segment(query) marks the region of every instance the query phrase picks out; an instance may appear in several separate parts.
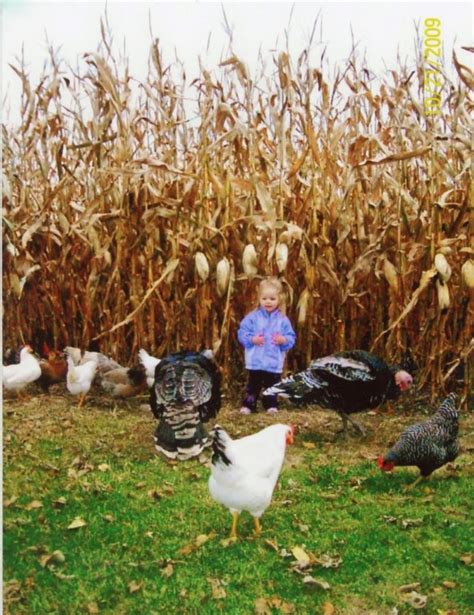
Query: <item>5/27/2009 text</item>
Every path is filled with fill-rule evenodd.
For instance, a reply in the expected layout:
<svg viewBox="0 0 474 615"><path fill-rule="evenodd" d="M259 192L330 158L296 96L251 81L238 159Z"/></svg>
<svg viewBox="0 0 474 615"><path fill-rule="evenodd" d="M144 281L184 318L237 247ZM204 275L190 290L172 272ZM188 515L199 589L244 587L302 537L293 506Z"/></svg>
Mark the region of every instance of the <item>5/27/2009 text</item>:
<svg viewBox="0 0 474 615"><path fill-rule="evenodd" d="M440 115L441 111L441 94L443 83L443 78L441 70L441 21L437 18L426 18L424 21L423 42L424 78L424 110L426 116Z"/></svg>

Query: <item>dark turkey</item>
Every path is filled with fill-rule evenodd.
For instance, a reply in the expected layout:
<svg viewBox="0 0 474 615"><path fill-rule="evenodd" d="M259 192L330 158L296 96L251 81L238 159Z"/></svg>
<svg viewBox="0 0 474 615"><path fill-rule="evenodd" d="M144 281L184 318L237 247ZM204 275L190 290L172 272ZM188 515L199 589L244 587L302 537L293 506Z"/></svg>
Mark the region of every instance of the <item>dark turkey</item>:
<svg viewBox="0 0 474 615"><path fill-rule="evenodd" d="M209 349L202 352L184 351L171 354L160 361L155 370L154 384L151 390L150 402L152 413L160 421L154 436L156 449L168 458L184 460L199 455L205 447L210 445L211 441L203 425L207 421L217 415L221 405L220 387L221 383L220 373Z"/></svg>
<svg viewBox="0 0 474 615"><path fill-rule="evenodd" d="M264 395L281 395L300 405L314 404L335 410L341 416L344 432L347 428L347 420L351 423L364 435L366 431L349 415L376 407L388 399L397 399L401 391L410 388L413 380L409 373L397 366L390 366L374 354L361 350L340 352L312 361L307 369L286 378L265 391Z"/></svg>
<svg viewBox="0 0 474 615"><path fill-rule="evenodd" d="M417 466L420 471L420 476L412 486L416 484L423 478L429 477L432 472L449 462L454 461L459 454L457 396L452 392L442 403L435 414L425 422L408 427L402 434L397 442L385 456L379 458L377 463L381 470L390 471L396 466Z"/></svg>

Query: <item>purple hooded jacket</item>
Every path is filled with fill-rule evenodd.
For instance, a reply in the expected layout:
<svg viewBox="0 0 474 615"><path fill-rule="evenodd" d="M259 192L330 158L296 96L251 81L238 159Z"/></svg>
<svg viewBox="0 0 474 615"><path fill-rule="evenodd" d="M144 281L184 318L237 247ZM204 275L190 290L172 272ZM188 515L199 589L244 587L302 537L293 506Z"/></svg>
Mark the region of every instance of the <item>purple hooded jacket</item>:
<svg viewBox="0 0 474 615"><path fill-rule="evenodd" d="M282 373L286 351L293 347L296 339L296 335L288 318L277 309L270 313L260 307L246 315L240 324L238 332L238 340L245 349L245 365L248 370L262 370L275 373ZM275 333L286 337L287 343L282 345L278 345L272 342L272 337ZM264 337L264 344L260 346L253 344L252 337L262 333Z"/></svg>

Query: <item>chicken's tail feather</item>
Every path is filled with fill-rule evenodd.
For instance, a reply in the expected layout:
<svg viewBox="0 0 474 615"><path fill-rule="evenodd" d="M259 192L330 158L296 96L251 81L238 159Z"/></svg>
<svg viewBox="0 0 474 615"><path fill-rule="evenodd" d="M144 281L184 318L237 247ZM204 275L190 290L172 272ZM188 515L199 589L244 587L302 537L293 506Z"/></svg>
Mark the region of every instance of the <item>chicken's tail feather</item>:
<svg viewBox="0 0 474 615"><path fill-rule="evenodd" d="M212 439L212 447L213 451L212 460L212 464L215 464L220 461L226 465L231 465L231 461L228 456L227 445L232 441L230 437L227 433L221 426L216 424L209 434Z"/></svg>
<svg viewBox="0 0 474 615"><path fill-rule="evenodd" d="M440 405L436 413L446 418L457 419L458 417L458 412L457 407L459 400L458 396L454 393L450 393L443 401Z"/></svg>

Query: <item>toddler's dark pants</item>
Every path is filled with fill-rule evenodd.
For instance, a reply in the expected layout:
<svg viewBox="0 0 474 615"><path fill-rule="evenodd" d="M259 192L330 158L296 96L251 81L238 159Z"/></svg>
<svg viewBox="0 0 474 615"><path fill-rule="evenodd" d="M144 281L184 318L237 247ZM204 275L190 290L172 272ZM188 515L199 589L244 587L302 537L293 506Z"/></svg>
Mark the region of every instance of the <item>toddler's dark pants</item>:
<svg viewBox="0 0 474 615"><path fill-rule="evenodd" d="M249 408L252 412L256 412L256 406L259 394L263 390L270 387L280 381L282 376L278 373L269 372L262 370L248 370L248 382L246 388L246 394L242 405ZM261 397L263 406L266 410L270 408L278 408L277 395L265 396L265 395Z"/></svg>

